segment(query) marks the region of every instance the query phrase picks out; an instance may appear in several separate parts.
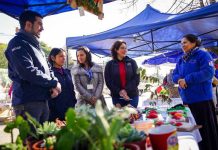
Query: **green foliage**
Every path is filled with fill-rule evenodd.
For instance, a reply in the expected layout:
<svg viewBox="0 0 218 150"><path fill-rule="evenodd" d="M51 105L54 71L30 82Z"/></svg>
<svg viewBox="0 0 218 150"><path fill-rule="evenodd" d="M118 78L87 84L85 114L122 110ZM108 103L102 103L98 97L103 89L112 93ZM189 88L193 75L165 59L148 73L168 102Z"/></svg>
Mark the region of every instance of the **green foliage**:
<svg viewBox="0 0 218 150"><path fill-rule="evenodd" d="M30 128L27 121L25 120L20 116L18 116L15 121L11 122L9 122L6 126L4 130L6 133L13 133L13 129L17 128L18 130L19 128L19 135L22 140L24 140L27 136L30 131ZM13 141L12 142L13 144Z"/></svg>
<svg viewBox="0 0 218 150"><path fill-rule="evenodd" d="M80 144L80 142L83 142L83 138L84 140L86 136L88 137L86 138L90 138L87 136L88 135L87 131L90 125L89 121L86 119L82 117L81 118L77 116L75 111L71 108L67 111L66 116L66 123L67 123L66 127L63 127L57 135L57 146L56 144L57 149L61 149L70 150L77 146L76 145L76 144Z"/></svg>
<svg viewBox="0 0 218 150"><path fill-rule="evenodd" d="M145 134L142 130L141 132L138 131L129 124L127 124L121 129L120 130L118 134L118 141L122 143L127 143L131 142L140 141L146 138Z"/></svg>
<svg viewBox="0 0 218 150"><path fill-rule="evenodd" d="M156 77L151 76L147 76L146 71L146 69L142 68L138 68L138 72L140 73L140 81L144 82L142 81L146 82L151 83L159 83L159 79Z"/></svg>
<svg viewBox="0 0 218 150"><path fill-rule="evenodd" d="M44 141L46 144L46 148L48 149L52 147L53 147L56 142L56 136L51 136L47 137Z"/></svg>
<svg viewBox="0 0 218 150"><path fill-rule="evenodd" d="M27 148L23 145L23 141L21 140L20 136L18 136L16 142L14 143L10 143L2 145L0 147L1 150L27 150Z"/></svg>
<svg viewBox="0 0 218 150"><path fill-rule="evenodd" d="M43 50L46 56L47 58L52 48L48 46L45 42L41 41L40 43L41 47Z"/></svg>
<svg viewBox="0 0 218 150"><path fill-rule="evenodd" d="M58 133L59 129L60 128L57 128L56 124L53 122L49 122L47 121L42 124L44 125L40 125L39 128L36 129L37 134L42 135L44 139L45 139L50 136L55 135Z"/></svg>
<svg viewBox="0 0 218 150"><path fill-rule="evenodd" d="M119 132L127 122L125 120L129 117L130 113L136 113L130 108L126 108L121 111L115 108L111 110L103 109L101 102L97 101L95 108L85 105L76 110L78 112L71 108L67 111L66 116L66 126L62 127L61 129L57 129L56 124L47 122L43 123L43 125L40 124L26 112L27 120L24 120L21 116L17 117L15 121L8 123L5 129L5 132L12 133L13 128L18 128L20 132L19 138L24 141L27 135L40 139L42 138L46 147L50 148L54 146L55 149L63 149L67 150L76 149L103 150L113 150L115 145L117 146L116 149L120 150L122 145L117 144L118 134ZM12 142L12 144L6 144L16 148L20 145ZM136 133L131 134L131 138L136 139ZM34 128L34 132L30 130L30 126L30 125ZM16 140L19 141L19 139Z"/></svg>
<svg viewBox="0 0 218 150"><path fill-rule="evenodd" d="M8 62L6 58L4 53L7 47L7 44L1 43L0 44L0 68L7 68L8 66ZM41 47L45 53L46 56L48 56L51 50L51 46L50 48L46 43L41 41L40 43Z"/></svg>
<svg viewBox="0 0 218 150"><path fill-rule="evenodd" d="M84 105L76 109L76 113L74 109L69 109L66 114L66 119L67 123L66 127L61 129L57 136L57 140L56 149L64 149L68 150L73 149L82 149L81 147L79 146L86 144L87 147L83 148L84 149L95 150L113 150L116 143L118 131L127 123L123 120L129 116L130 111L128 109L121 111L123 112L118 112L116 108L110 111L103 109L101 104L98 100L95 109L90 106Z"/></svg>
<svg viewBox="0 0 218 150"><path fill-rule="evenodd" d="M97 15L101 13L98 8L97 6L98 6L96 2L93 0L76 0L76 2L78 6L82 6L86 7L89 11L93 11L93 13Z"/></svg>
<svg viewBox="0 0 218 150"><path fill-rule="evenodd" d="M0 43L0 68L7 68L8 62L7 64L7 60L4 53L7 47L7 44Z"/></svg>

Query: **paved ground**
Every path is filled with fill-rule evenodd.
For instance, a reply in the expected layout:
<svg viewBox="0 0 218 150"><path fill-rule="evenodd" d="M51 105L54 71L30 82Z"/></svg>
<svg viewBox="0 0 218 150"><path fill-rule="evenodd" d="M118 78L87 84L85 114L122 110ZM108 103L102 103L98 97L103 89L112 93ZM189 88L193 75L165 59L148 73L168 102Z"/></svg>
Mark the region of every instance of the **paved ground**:
<svg viewBox="0 0 218 150"><path fill-rule="evenodd" d="M0 144L2 144L6 143L11 142L11 138L10 134L4 132L5 125L1 124L0 125ZM14 130L13 132L14 134L14 138L16 141L16 138L18 134L18 130Z"/></svg>

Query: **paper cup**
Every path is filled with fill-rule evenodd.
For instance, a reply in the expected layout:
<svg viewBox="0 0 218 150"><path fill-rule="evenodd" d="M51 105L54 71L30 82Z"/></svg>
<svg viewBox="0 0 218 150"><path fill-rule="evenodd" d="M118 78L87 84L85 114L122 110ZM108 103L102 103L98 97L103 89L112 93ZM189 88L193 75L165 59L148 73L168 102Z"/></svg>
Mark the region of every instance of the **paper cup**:
<svg viewBox="0 0 218 150"><path fill-rule="evenodd" d="M171 125L163 125L155 128L153 128L149 131L149 135L151 143L153 150L178 150L178 142L176 130L176 127L175 127Z"/></svg>

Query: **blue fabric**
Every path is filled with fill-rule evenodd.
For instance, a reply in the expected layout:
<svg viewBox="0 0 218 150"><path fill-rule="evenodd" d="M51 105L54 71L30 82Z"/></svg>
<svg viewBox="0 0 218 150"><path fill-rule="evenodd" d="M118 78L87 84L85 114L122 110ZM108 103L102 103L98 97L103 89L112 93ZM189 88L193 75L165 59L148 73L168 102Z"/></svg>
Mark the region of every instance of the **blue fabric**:
<svg viewBox="0 0 218 150"><path fill-rule="evenodd" d="M198 35L202 34L200 37L202 40L205 47L213 46L217 46L218 32L217 28L218 12L218 3L196 10L187 13L177 14L172 14L162 13L148 5L146 9L132 19L121 25L112 29L96 34L84 36L74 37L68 37L66 40L66 44L68 48L76 48L80 46L85 46L89 47L92 53L97 53L106 56L110 56L110 49L115 40L122 39L127 42L128 50L128 57L134 57L151 54L155 51L153 51L151 42L152 40L152 35L155 43L154 48L156 52L163 51L168 51L177 50L181 49L180 42L181 38L186 34L190 33ZM209 15L215 17L208 17ZM204 34L206 32L210 33ZM172 45L168 47L168 45Z"/></svg>
<svg viewBox="0 0 218 150"><path fill-rule="evenodd" d="M218 69L216 69L215 72L215 76L218 80Z"/></svg>
<svg viewBox="0 0 218 150"><path fill-rule="evenodd" d="M71 8L70 5L66 4L67 2L67 0L28 0L1 0L0 3L0 11L11 16L15 18L18 18L23 11L26 10L26 9L35 11L39 13L43 16L46 16L52 14L56 14L74 10L76 9ZM111 0L104 0L104 3L107 3L113 1Z"/></svg>
<svg viewBox="0 0 218 150"><path fill-rule="evenodd" d="M44 53L40 48L38 41L32 40L26 35L22 33L18 33L9 43L5 53L8 63L9 78L13 81L13 89L12 104L13 106L35 101L45 101L49 99L50 95L49 90L57 86L57 81L47 63Z"/></svg>
<svg viewBox="0 0 218 150"><path fill-rule="evenodd" d="M173 82L177 84L179 79L185 79L185 80L187 84L187 88L183 89L179 87L179 92L182 99L185 103L189 104L198 102L203 101L211 100L213 98L212 93L212 79L214 75L213 59L212 58L209 54L209 53L199 49L192 51L192 54L186 62L182 59L180 59L176 66L175 70L173 72Z"/></svg>
<svg viewBox="0 0 218 150"><path fill-rule="evenodd" d="M166 63L177 63L179 60L184 54L185 53L181 50L174 50L176 51L167 52L153 57L148 59L144 60L142 64L157 65L163 64ZM213 59L218 58L218 57L215 53L211 52L209 52Z"/></svg>
<svg viewBox="0 0 218 150"><path fill-rule="evenodd" d="M127 101L123 99L119 98L114 98L113 96L112 100L114 105L118 104L118 103L123 107L129 104L136 108L137 108L139 99L139 96L134 96L136 97L130 97L131 100L129 101Z"/></svg>
<svg viewBox="0 0 218 150"><path fill-rule="evenodd" d="M26 117L25 113L27 112L40 123L42 124L46 121L48 121L49 115L49 110L47 101L45 102L30 102L25 104L19 105L13 107L14 109L15 115L18 116L20 115L21 116L25 118L26 118Z"/></svg>
<svg viewBox="0 0 218 150"><path fill-rule="evenodd" d="M56 118L58 118L61 120L65 120L65 114L68 109L68 108L72 107L74 108L77 101L75 95L74 86L71 75L70 70L66 69L63 69L63 74L60 73L59 70L53 67L52 69L54 72L55 78L56 76L61 85L62 91L58 97L51 99L48 102L50 111L49 120L51 121L55 121Z"/></svg>
<svg viewBox="0 0 218 150"><path fill-rule="evenodd" d="M91 69L87 69L83 68L84 69L86 74L89 79L90 82L93 77L93 73Z"/></svg>

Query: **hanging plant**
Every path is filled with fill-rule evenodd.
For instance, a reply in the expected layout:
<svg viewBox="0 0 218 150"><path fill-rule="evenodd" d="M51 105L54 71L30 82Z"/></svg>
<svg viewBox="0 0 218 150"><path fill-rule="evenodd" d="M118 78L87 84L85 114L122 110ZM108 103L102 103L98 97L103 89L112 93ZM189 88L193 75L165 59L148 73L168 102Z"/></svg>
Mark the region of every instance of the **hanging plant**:
<svg viewBox="0 0 218 150"><path fill-rule="evenodd" d="M67 0L67 3L71 5L71 7L77 9L75 8L81 7L85 10L91 13L97 15L101 20L103 17L103 0Z"/></svg>

